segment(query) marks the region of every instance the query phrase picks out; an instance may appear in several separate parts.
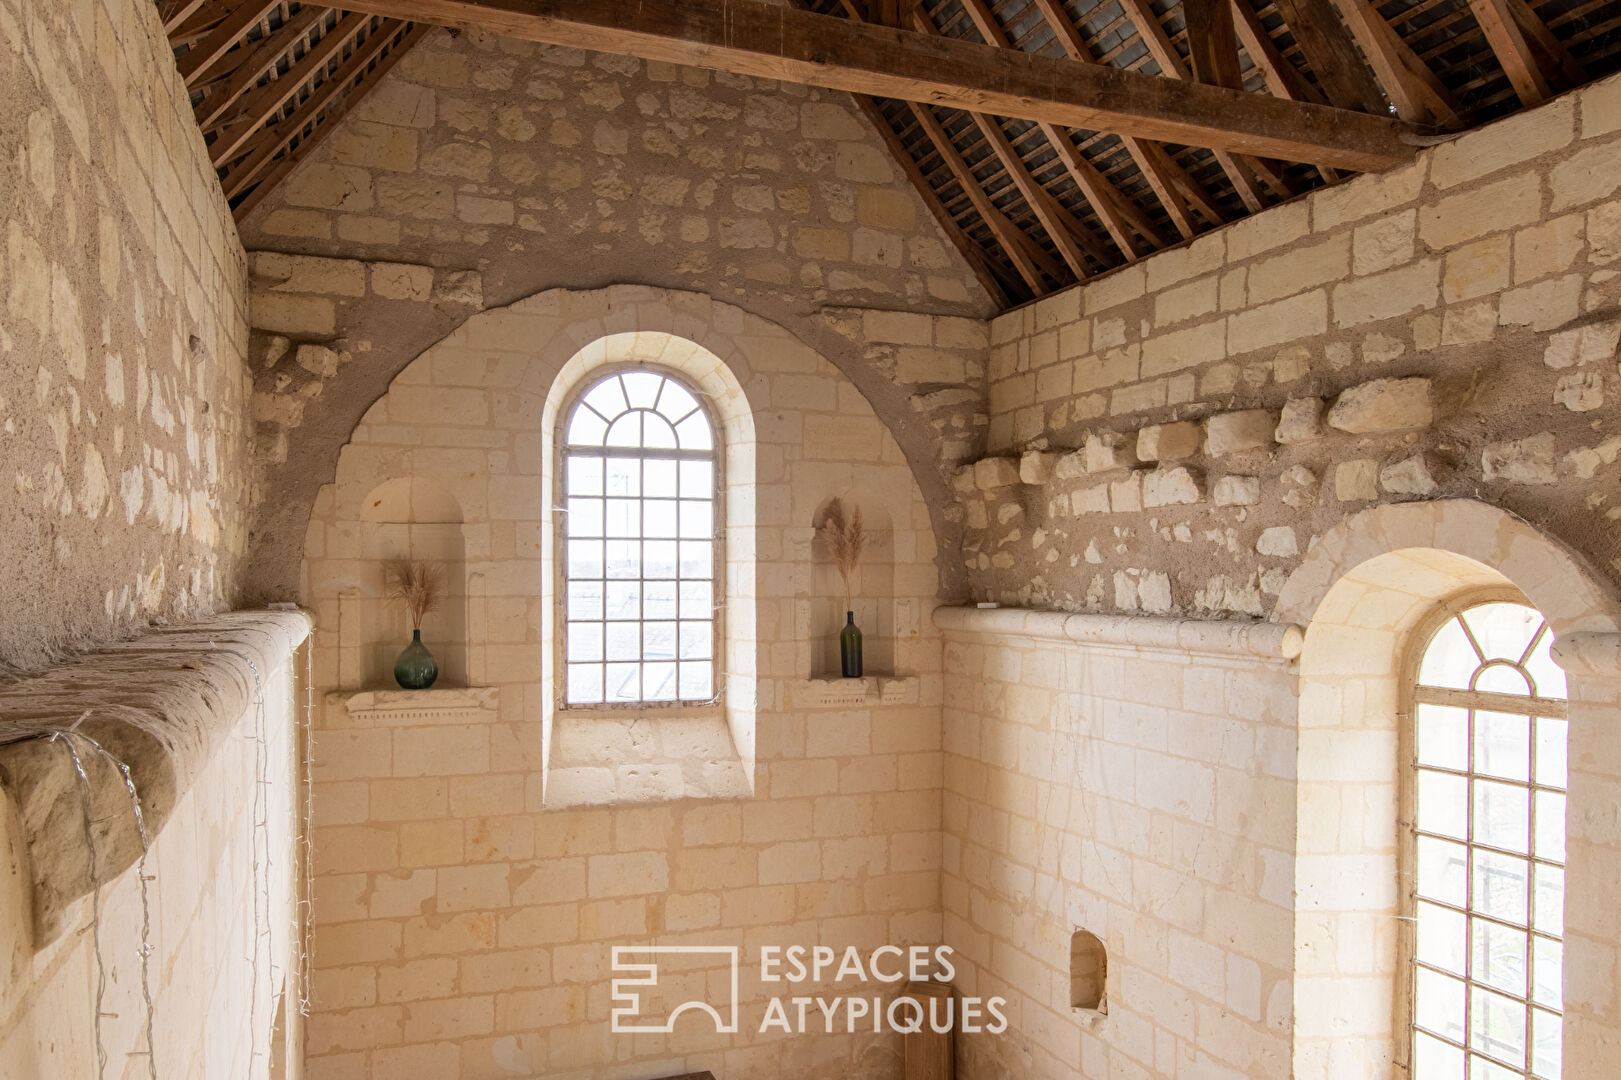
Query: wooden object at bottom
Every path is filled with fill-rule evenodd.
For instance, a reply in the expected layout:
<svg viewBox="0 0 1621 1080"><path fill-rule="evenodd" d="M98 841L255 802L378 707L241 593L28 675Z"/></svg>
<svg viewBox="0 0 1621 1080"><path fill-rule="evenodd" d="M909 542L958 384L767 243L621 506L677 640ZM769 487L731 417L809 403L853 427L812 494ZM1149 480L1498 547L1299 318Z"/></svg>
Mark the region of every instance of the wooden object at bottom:
<svg viewBox="0 0 1621 1080"><path fill-rule="evenodd" d="M907 984L906 993L920 1002L924 1009L922 1030L907 1033L904 1038L905 1080L954 1080L953 1031L937 1032L930 1025L928 1011L931 1006L930 998L941 999L939 1004L931 1005L943 1015L951 996L951 984L925 981L914 981ZM953 1030L955 1025L955 1017L953 1009Z"/></svg>

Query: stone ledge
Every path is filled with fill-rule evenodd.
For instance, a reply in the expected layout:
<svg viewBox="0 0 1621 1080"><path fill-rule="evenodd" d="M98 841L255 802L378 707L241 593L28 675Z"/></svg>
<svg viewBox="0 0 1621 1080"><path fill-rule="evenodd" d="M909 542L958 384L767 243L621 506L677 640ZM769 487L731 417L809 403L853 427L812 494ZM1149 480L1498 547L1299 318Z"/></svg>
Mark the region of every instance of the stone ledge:
<svg viewBox="0 0 1621 1080"><path fill-rule="evenodd" d="M992 636L1012 636L1129 649L1149 649L1211 655L1230 655L1289 661L1299 657L1304 641L1304 629L1294 624L1207 619L1172 618L1140 615L1078 614L1010 608L937 607L934 612L935 625L943 631Z"/></svg>
<svg viewBox="0 0 1621 1080"><path fill-rule="evenodd" d="M235 612L196 623L157 629L127 642L103 647L50 670L0 686L0 786L13 805L26 840L36 950L62 933L68 907L91 891L91 864L87 851L80 781L64 745L52 745L50 733L70 729L90 739L128 768L149 837L155 840L181 797L208 764L220 739L252 706L262 686L289 661L311 632L312 619L301 610ZM137 861L142 848L123 775L84 738L71 740L88 781L95 840L95 877L105 884Z"/></svg>
<svg viewBox="0 0 1621 1080"><path fill-rule="evenodd" d="M436 687L424 690L377 689L327 694L328 702L342 704L355 727L389 727L447 723L494 722L499 716L499 687Z"/></svg>
<svg viewBox="0 0 1621 1080"><path fill-rule="evenodd" d="M917 704L919 697L919 678L914 675L870 675L858 678L846 678L829 675L784 681L786 708L790 710L808 710Z"/></svg>

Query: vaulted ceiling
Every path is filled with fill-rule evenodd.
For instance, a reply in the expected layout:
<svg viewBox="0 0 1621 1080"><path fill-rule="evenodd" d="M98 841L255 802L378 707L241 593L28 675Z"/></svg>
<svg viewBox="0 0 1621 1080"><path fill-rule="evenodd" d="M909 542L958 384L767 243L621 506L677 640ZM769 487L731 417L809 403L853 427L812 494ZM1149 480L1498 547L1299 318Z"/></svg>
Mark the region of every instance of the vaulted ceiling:
<svg viewBox="0 0 1621 1080"><path fill-rule="evenodd" d="M1621 0L980 0L795 0L787 7L750 0L352 0L357 11L279 0L156 0L223 187L239 218L247 214L432 25L463 27L852 91L947 232L999 302L1011 306L1096 275L1359 170L1391 167L1425 141L1527 107L1621 66Z"/></svg>

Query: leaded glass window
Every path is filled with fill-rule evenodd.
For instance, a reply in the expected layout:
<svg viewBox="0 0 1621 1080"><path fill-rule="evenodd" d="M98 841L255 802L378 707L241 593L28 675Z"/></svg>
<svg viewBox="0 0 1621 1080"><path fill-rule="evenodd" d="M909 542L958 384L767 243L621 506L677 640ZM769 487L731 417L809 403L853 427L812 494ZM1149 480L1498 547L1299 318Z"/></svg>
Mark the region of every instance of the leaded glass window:
<svg viewBox="0 0 1621 1080"><path fill-rule="evenodd" d="M1518 603L1488 602L1469 607L1433 633L1421 658L1415 693L1413 896L1415 938L1412 998L1414 1077L1424 1080L1488 1080L1560 1077L1567 739L1565 675L1549 655L1553 636L1539 612Z"/></svg>
<svg viewBox="0 0 1621 1080"><path fill-rule="evenodd" d="M717 470L715 436L709 417L693 392L668 375L650 371L622 371L599 379L581 396L566 418L563 469L565 508L565 702L571 705L712 700L714 696Z"/></svg>

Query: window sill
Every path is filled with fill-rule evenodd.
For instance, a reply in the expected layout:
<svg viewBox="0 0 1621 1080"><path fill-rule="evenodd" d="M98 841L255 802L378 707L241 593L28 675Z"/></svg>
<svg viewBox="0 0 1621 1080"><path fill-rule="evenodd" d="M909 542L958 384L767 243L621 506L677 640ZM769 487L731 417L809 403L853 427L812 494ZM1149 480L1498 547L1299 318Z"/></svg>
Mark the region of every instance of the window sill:
<svg viewBox="0 0 1621 1080"><path fill-rule="evenodd" d="M914 675L877 674L854 678L826 675L785 681L787 707L796 710L805 710L902 705L916 705L919 698L919 678Z"/></svg>

